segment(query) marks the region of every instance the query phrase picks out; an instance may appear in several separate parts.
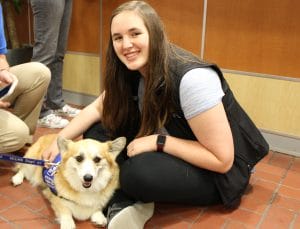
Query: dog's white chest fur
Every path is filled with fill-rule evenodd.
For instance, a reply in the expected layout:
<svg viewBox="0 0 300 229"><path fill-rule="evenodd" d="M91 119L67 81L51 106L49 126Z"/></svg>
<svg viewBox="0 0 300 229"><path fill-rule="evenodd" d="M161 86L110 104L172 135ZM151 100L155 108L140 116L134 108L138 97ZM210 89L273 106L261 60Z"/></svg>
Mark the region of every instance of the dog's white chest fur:
<svg viewBox="0 0 300 229"><path fill-rule="evenodd" d="M96 211L98 211L104 207L100 204L100 201L96 201L95 197L92 196L92 195L88 198L82 198L82 200L81 202L87 204L85 205L79 205L76 203L72 201L63 199L65 206L66 206L71 210L73 217L79 220L86 220L90 218Z"/></svg>

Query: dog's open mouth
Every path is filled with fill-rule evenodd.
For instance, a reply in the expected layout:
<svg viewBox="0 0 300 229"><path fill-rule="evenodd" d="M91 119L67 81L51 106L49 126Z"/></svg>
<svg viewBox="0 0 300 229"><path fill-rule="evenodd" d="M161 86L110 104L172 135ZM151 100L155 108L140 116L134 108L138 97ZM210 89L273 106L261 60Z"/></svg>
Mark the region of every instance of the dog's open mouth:
<svg viewBox="0 0 300 229"><path fill-rule="evenodd" d="M84 181L82 184L84 188L90 188L92 184L92 182Z"/></svg>

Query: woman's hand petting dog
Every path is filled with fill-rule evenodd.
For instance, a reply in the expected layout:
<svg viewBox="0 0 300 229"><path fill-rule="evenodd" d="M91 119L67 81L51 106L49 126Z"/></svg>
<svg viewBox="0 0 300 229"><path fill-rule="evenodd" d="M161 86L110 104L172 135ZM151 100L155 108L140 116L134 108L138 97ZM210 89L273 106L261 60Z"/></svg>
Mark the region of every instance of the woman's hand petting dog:
<svg viewBox="0 0 300 229"><path fill-rule="evenodd" d="M57 138L55 138L55 139L52 143L46 150L42 152L42 159L46 161L52 162L56 157L59 153L59 151L57 143Z"/></svg>

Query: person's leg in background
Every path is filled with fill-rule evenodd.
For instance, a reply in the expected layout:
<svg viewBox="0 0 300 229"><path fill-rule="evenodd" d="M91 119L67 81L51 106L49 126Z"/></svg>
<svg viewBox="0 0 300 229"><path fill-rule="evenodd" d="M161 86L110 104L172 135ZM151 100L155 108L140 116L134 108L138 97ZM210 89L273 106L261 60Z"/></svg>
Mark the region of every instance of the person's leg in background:
<svg viewBox="0 0 300 229"><path fill-rule="evenodd" d="M31 0L31 4L33 12L34 22L34 36L35 41L33 51L32 61L37 61L43 63L49 67L51 72L51 80L42 109L39 122L39 125L43 127L54 128L63 128L68 124L68 120L57 116L55 110L61 111L64 107L70 109L63 109L67 112L59 114L62 114L73 117L79 113L79 109L72 108L66 105L62 96L62 75L63 61L66 49L70 23L72 10L72 0Z"/></svg>
<svg viewBox="0 0 300 229"><path fill-rule="evenodd" d="M60 22L60 26L58 35L56 52L54 57L54 61L49 66L51 70L52 74L52 80L49 86L47 94L47 98L46 102L47 106L54 110L57 115L67 116L74 117L79 113L79 109L73 108L66 104L63 98L62 91L62 79L64 59L66 51L70 25L71 21L73 0L65 0L60 2L65 4L61 7L63 7L63 14ZM52 81L54 82L52 85Z"/></svg>
<svg viewBox="0 0 300 229"><path fill-rule="evenodd" d="M63 14L62 1L55 0L51 1L47 0L31 0L31 4L33 13L34 26L34 43L32 61L40 62L48 66L51 72L51 80L50 84L54 84L56 83L52 76L52 72L50 66L53 63L57 46L58 36L60 24L61 19ZM51 113L50 108L46 106L46 100L43 105L41 113L41 117L45 117L47 115Z"/></svg>
<svg viewBox="0 0 300 229"><path fill-rule="evenodd" d="M10 111L4 110L0 110L1 113L0 118L0 152L4 153L17 151L23 147L27 143L31 143L33 135L36 129L37 123L46 91L50 81L51 74L48 68L44 64L33 62L15 66L10 68L10 72L16 76L18 80L17 86L13 94L7 98L7 101L11 103Z"/></svg>

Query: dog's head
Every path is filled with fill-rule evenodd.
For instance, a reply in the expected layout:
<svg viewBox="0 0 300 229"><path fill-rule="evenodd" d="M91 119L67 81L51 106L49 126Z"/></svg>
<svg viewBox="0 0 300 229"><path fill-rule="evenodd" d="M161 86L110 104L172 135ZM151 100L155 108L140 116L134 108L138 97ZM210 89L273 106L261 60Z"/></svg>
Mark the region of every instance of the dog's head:
<svg viewBox="0 0 300 229"><path fill-rule="evenodd" d="M115 160L118 154L122 151L126 144L126 137L120 137L112 141L102 142L90 139L84 139L76 142L59 137L58 136L57 144L58 142L58 147L62 155L62 161L59 170L65 179L72 187L74 189L78 191L86 191L97 192L106 188L113 179L119 179L119 167Z"/></svg>

